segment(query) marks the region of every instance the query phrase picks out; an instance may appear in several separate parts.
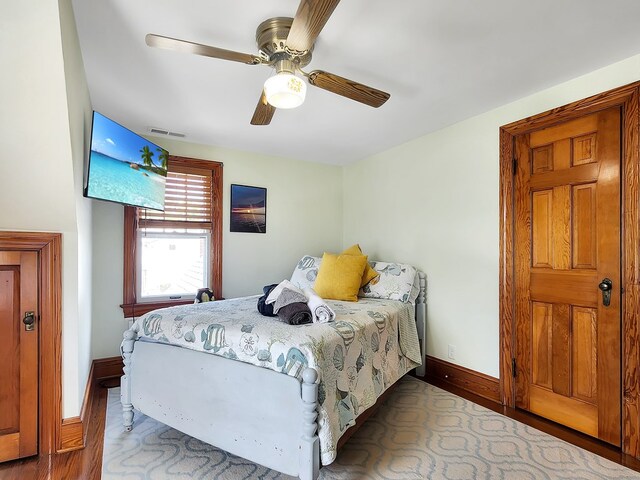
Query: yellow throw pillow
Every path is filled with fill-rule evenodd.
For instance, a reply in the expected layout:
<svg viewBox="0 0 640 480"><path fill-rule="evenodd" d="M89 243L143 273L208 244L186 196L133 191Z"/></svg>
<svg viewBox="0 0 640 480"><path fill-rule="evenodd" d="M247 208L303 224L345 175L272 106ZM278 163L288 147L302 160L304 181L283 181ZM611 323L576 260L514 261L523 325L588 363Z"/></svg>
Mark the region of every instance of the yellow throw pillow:
<svg viewBox="0 0 640 480"><path fill-rule="evenodd" d="M325 252L322 259L314 287L314 289L319 296L325 299L352 301L358 301L358 293L364 270L367 263L367 257L362 255L357 256L351 255L338 255Z"/></svg>
<svg viewBox="0 0 640 480"><path fill-rule="evenodd" d="M361 281L360 287L363 287L375 278L379 276L379 273L370 266L367 261ZM345 250L340 254L344 255L364 255L358 243L354 245Z"/></svg>

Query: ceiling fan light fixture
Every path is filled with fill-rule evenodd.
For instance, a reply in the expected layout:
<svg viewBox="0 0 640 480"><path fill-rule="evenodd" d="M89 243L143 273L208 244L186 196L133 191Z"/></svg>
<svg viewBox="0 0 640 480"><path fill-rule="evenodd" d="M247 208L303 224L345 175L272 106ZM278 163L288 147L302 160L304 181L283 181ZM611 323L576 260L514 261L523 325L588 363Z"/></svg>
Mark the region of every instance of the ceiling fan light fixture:
<svg viewBox="0 0 640 480"><path fill-rule="evenodd" d="M287 72L281 72L267 79L264 85L264 92L267 102L274 107L281 109L290 109L298 107L304 102L306 94L306 84L302 79L291 73Z"/></svg>

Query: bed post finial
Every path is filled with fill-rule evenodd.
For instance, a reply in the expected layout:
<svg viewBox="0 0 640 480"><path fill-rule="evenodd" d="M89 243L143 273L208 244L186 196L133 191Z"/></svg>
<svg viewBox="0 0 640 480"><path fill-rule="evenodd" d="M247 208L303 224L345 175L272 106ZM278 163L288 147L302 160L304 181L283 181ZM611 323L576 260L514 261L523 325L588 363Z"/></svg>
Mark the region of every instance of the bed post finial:
<svg viewBox="0 0 640 480"><path fill-rule="evenodd" d="M318 372L312 368L307 368L303 371L302 378L303 380L301 393L303 405L303 433L301 441L300 460L300 469L299 476L301 480L314 480L318 478L319 472L319 439L317 435L317 418L318 384L316 383L318 379Z"/></svg>
<svg viewBox="0 0 640 480"><path fill-rule="evenodd" d="M137 334L135 330L129 329L123 333L123 339L121 350L124 365L123 370L124 374L121 378L121 402L123 410L123 424L126 431L131 431L134 417L133 408L131 401L131 391L129 377L131 370L131 355L133 351L135 341Z"/></svg>

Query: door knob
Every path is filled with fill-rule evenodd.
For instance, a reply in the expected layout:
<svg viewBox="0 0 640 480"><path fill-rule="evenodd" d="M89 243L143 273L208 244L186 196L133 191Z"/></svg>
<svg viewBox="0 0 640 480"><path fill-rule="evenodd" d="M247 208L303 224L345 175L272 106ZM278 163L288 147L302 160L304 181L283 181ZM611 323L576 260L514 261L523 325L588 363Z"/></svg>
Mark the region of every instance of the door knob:
<svg viewBox="0 0 640 480"><path fill-rule="evenodd" d="M603 306L609 306L611 299L612 281L608 278L604 278L597 287L602 291L603 299Z"/></svg>
<svg viewBox="0 0 640 480"><path fill-rule="evenodd" d="M35 318L35 313L33 312L26 312L24 317L23 320L22 320L25 326L25 330L28 331L32 331L34 330Z"/></svg>

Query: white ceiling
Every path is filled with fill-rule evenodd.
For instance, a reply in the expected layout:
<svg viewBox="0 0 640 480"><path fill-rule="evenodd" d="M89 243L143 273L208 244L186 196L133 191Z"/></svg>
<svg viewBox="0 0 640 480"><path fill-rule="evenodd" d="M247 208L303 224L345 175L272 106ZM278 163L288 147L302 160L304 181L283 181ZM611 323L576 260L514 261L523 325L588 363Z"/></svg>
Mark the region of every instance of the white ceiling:
<svg viewBox="0 0 640 480"><path fill-rule="evenodd" d="M186 141L313 161L346 164L640 52L640 2L636 0L342 0L317 40L311 64L305 70L322 69L391 93L391 99L378 110L310 86L305 103L299 109L277 111L269 127L249 125L264 82L272 69L146 47L144 37L149 32L248 53L257 53L255 30L259 23L272 16L294 16L299 0L73 0L74 9L93 108L142 134L153 126L187 134Z"/></svg>

